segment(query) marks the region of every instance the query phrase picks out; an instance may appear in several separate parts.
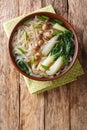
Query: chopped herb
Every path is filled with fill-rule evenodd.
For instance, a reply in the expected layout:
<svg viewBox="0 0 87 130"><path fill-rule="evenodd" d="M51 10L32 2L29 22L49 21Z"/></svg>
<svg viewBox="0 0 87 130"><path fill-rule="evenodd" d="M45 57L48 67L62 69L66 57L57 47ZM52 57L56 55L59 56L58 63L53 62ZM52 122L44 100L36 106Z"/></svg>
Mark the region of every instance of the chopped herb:
<svg viewBox="0 0 87 130"><path fill-rule="evenodd" d="M25 40L26 42L29 38L28 33L26 32L24 32Z"/></svg>
<svg viewBox="0 0 87 130"><path fill-rule="evenodd" d="M53 36L60 34L62 32L56 31L53 33Z"/></svg>
<svg viewBox="0 0 87 130"><path fill-rule="evenodd" d="M49 20L50 19L46 16L42 15L43 16L38 16L39 19L45 21L45 20Z"/></svg>
<svg viewBox="0 0 87 130"><path fill-rule="evenodd" d="M25 61L20 60L22 61L19 61L18 65L20 69L28 74L30 74L29 70L27 66L24 62Z"/></svg>
<svg viewBox="0 0 87 130"><path fill-rule="evenodd" d="M34 26L34 29L39 28L43 27L42 26L42 24L38 24Z"/></svg>
<svg viewBox="0 0 87 130"><path fill-rule="evenodd" d="M63 62L65 65L69 65L67 64L69 63L67 58L64 56L63 57Z"/></svg>
<svg viewBox="0 0 87 130"><path fill-rule="evenodd" d="M41 67L46 70L49 70L49 67L42 64L41 63Z"/></svg>
<svg viewBox="0 0 87 130"><path fill-rule="evenodd" d="M32 56L31 59L31 64L34 64L35 58L34 60L34 56Z"/></svg>
<svg viewBox="0 0 87 130"><path fill-rule="evenodd" d="M19 47L20 48L16 48L22 53L25 54L26 52L26 51Z"/></svg>
<svg viewBox="0 0 87 130"><path fill-rule="evenodd" d="M28 24L27 23L33 20L31 19L29 19L25 21L24 24Z"/></svg>
<svg viewBox="0 0 87 130"><path fill-rule="evenodd" d="M61 20L55 19L56 20L52 20L53 25L54 24L57 23L61 25L63 25L63 22Z"/></svg>

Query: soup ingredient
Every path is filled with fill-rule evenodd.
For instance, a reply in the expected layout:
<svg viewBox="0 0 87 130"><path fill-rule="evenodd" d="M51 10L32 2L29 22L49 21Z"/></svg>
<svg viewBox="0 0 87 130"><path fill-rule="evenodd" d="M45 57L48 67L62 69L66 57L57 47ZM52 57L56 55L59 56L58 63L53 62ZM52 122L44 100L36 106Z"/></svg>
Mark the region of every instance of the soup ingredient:
<svg viewBox="0 0 87 130"><path fill-rule="evenodd" d="M38 16L39 19L45 21L45 20L49 20L49 17L42 15L43 16Z"/></svg>
<svg viewBox="0 0 87 130"><path fill-rule="evenodd" d="M32 56L31 59L31 64L34 64L35 60L34 56Z"/></svg>
<svg viewBox="0 0 87 130"><path fill-rule="evenodd" d="M46 32L45 34L44 32L44 39L49 40L51 37L52 39L52 34L50 32Z"/></svg>
<svg viewBox="0 0 87 130"><path fill-rule="evenodd" d="M41 56L39 52L38 51L35 55L35 59L36 61L40 59Z"/></svg>
<svg viewBox="0 0 87 130"><path fill-rule="evenodd" d="M35 44L34 50L36 51L40 48L39 44Z"/></svg>
<svg viewBox="0 0 87 130"><path fill-rule="evenodd" d="M53 75L61 69L64 63L63 62L63 57L61 55L53 64L50 68L48 68L50 69L45 72L49 75Z"/></svg>
<svg viewBox="0 0 87 130"><path fill-rule="evenodd" d="M30 22L31 21L33 20L31 19L29 19L25 21L24 24L26 24Z"/></svg>
<svg viewBox="0 0 87 130"><path fill-rule="evenodd" d="M63 25L63 22L60 20L56 19L52 21L53 24L57 23L61 25Z"/></svg>
<svg viewBox="0 0 87 130"><path fill-rule="evenodd" d="M26 51L19 47L17 48L21 53L25 54L26 52Z"/></svg>
<svg viewBox="0 0 87 130"><path fill-rule="evenodd" d="M38 33L42 35L43 34L43 30L39 30L39 32Z"/></svg>
<svg viewBox="0 0 87 130"><path fill-rule="evenodd" d="M57 23L53 25L53 28L61 31L66 31L67 29L59 24Z"/></svg>
<svg viewBox="0 0 87 130"><path fill-rule="evenodd" d="M61 50L61 54L67 56L65 57L73 56L74 52L74 47L73 40L73 36L72 32L68 31L65 31L59 34L61 35L59 35L60 43L59 44L55 44L50 53L51 53L51 55L56 53L60 50Z"/></svg>
<svg viewBox="0 0 87 130"><path fill-rule="evenodd" d="M60 35L61 41L61 45L63 52L62 50L62 54L66 56L67 57L75 55L74 54L74 46L75 48L73 41L73 35L71 31L66 31L62 32L62 34Z"/></svg>
<svg viewBox="0 0 87 130"><path fill-rule="evenodd" d="M53 76L62 72L68 67L71 62L73 58L75 47L74 42L74 38L72 32L67 29L67 28L63 26L63 22L59 20L55 19L51 19L46 16L42 15L38 16L35 16L35 17L24 22L24 24L20 26L14 35L12 42L13 48L12 52L16 62L19 68L27 74L34 75L32 76L48 77Z"/></svg>
<svg viewBox="0 0 87 130"><path fill-rule="evenodd" d="M44 31L50 29L50 27L48 23L44 23L46 24L43 24L42 29Z"/></svg>
<svg viewBox="0 0 87 130"><path fill-rule="evenodd" d="M46 56L47 56L53 47L56 43L57 39L58 39L59 35L57 35L53 37L48 41L49 42L45 45L44 46L42 49L42 54Z"/></svg>
<svg viewBox="0 0 87 130"><path fill-rule="evenodd" d="M40 46L44 44L44 40L39 40L38 45L39 43L39 47Z"/></svg>
<svg viewBox="0 0 87 130"><path fill-rule="evenodd" d="M38 24L34 26L34 29L37 29L42 27L42 24Z"/></svg>
<svg viewBox="0 0 87 130"><path fill-rule="evenodd" d="M68 57L72 55L69 53L74 52L74 48L72 44L72 40L73 36L71 32L69 31L65 31L67 32L63 32L59 35L60 43L56 43L52 49L51 50L48 57L42 62L42 64L48 67L55 61L59 58L57 57L64 56L62 58L65 65L68 65L69 61L68 62ZM45 70L41 67L40 68L41 70Z"/></svg>
<svg viewBox="0 0 87 130"><path fill-rule="evenodd" d="M29 70L27 66L24 62L23 60L20 60L18 63L19 68L25 72L26 74L30 74Z"/></svg>
<svg viewBox="0 0 87 130"><path fill-rule="evenodd" d="M49 67L56 59L57 61L57 58L61 55L61 51L57 52L56 54L50 55L42 62L42 65ZM40 70L44 71L44 69L41 65Z"/></svg>
<svg viewBox="0 0 87 130"><path fill-rule="evenodd" d="M41 67L45 70L49 70L49 67L42 64L41 63Z"/></svg>
<svg viewBox="0 0 87 130"><path fill-rule="evenodd" d="M29 40L29 37L27 32L24 32L25 40L25 41Z"/></svg>

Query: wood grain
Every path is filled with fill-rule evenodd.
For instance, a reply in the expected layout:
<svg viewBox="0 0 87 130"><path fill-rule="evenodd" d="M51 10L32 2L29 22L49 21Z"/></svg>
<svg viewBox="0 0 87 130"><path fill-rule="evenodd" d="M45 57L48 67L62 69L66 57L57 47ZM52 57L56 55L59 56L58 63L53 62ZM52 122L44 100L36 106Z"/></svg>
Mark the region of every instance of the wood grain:
<svg viewBox="0 0 87 130"><path fill-rule="evenodd" d="M21 77L20 82L21 89L20 96L20 122L21 130L30 130L28 129L35 130L44 130L44 96L43 94L37 95L33 95L35 96L30 95L26 87L26 85L23 79L23 77ZM34 10L41 8L41 1L36 0L32 1L25 0L21 0L20 2L19 0L19 13L21 14L25 13L23 14L30 13L32 11L36 11Z"/></svg>
<svg viewBox="0 0 87 130"><path fill-rule="evenodd" d="M73 25L77 33L79 41L79 45L81 48L80 57L82 58L80 58L82 62L85 73L85 75L81 77L75 82L71 84L70 89L70 105L71 121L71 129L74 130L86 130L87 128L87 99L86 101L87 97L87 12L86 14L87 10L87 0L83 0L83 1L78 0L74 1L72 0L70 1L69 2L69 9L68 13L69 11L68 18L69 22Z"/></svg>
<svg viewBox="0 0 87 130"><path fill-rule="evenodd" d="M18 130L19 128L19 87L19 83L18 78L19 80L19 75L15 70L11 64L9 58L7 49L8 51L8 46L7 44L8 40L4 31L2 25L3 22L8 20L14 17L18 16L18 0L0 0L0 130ZM10 8L9 6L10 4Z"/></svg>
<svg viewBox="0 0 87 130"><path fill-rule="evenodd" d="M87 0L79 1L81 0L38 0L4 0L0 0L0 59L0 113L0 130L87 130ZM27 89L25 82L22 76L16 71L11 63L8 55L7 42L8 41L3 29L2 24L3 22L20 15L28 13L45 6L50 5L51 3L58 14L59 14L69 21L74 27L77 33L77 34L79 41L79 45L81 49L79 54L81 63L82 63L85 73L85 75L80 77L77 81L71 83L63 87L57 88L48 92L43 93L38 95L31 95Z"/></svg>
<svg viewBox="0 0 87 130"><path fill-rule="evenodd" d="M70 128L69 123L70 123L69 120L69 94L68 87L64 86L63 88L61 87L62 88L58 88L54 90L52 90L47 93L46 92L45 99L45 129L48 130L69 130L69 126ZM57 13L61 15L62 16L67 19L67 0L63 1L65 0L54 0L56 1L46 0L48 1L44 1L44 5L49 5L47 4L52 3L53 6Z"/></svg>

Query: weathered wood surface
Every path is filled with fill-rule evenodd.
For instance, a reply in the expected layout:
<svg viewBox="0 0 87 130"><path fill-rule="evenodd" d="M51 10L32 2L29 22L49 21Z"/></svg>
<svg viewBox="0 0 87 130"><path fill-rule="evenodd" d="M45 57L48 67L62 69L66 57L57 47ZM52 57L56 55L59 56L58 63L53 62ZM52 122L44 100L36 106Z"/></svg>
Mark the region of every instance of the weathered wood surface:
<svg viewBox="0 0 87 130"><path fill-rule="evenodd" d="M7 20L16 17L14 16L18 16L18 0L0 0L0 130L18 130L19 128L19 76L20 76L16 71L12 65L9 58L7 48L8 48L7 43L7 38L5 33L4 32L3 28L2 23Z"/></svg>
<svg viewBox="0 0 87 130"><path fill-rule="evenodd" d="M0 0L0 130L87 130L87 0L82 0L84 1L78 0L24 0ZM68 20L74 27L77 33L77 34L79 41L79 46L81 47L81 51L80 53L81 57L80 59L84 68L86 74L85 75L78 78L78 80L63 87L58 88L42 94L32 96L29 93L23 78L14 68L11 64L10 60L9 59L7 48L7 38L2 26L2 23L7 20L23 14L28 13L35 10L50 4L52 4L58 14L59 14Z"/></svg>

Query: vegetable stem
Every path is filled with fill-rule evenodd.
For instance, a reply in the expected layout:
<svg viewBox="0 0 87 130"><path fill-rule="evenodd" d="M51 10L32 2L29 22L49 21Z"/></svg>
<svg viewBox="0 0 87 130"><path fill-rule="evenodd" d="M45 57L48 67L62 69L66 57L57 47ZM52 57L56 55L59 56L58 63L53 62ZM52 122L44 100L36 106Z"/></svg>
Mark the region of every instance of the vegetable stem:
<svg viewBox="0 0 87 130"><path fill-rule="evenodd" d="M53 28L61 31L66 31L67 29L59 24L57 23L53 25Z"/></svg>
<svg viewBox="0 0 87 130"><path fill-rule="evenodd" d="M47 44L43 47L42 52L43 55L47 56L53 47L56 43L57 40L59 36L59 34L55 36L49 40Z"/></svg>
<svg viewBox="0 0 87 130"><path fill-rule="evenodd" d="M49 75L53 75L57 73L55 72L58 72L61 68L63 65L63 57L61 55L53 64L50 68L48 68L50 69L45 72Z"/></svg>

